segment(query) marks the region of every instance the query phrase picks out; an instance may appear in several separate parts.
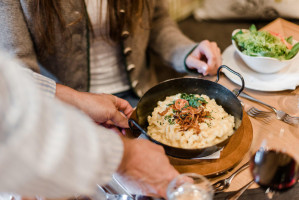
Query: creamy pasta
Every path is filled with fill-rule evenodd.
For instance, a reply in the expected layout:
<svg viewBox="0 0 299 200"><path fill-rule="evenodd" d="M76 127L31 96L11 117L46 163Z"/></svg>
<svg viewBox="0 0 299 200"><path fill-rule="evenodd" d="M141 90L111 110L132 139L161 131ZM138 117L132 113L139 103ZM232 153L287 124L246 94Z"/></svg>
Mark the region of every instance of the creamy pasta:
<svg viewBox="0 0 299 200"><path fill-rule="evenodd" d="M233 134L235 125L233 116L229 115L222 107L216 103L214 99L210 99L208 96L204 95L191 94L191 95L178 93L180 94L167 97L164 101L159 101L157 106L152 113L152 116L148 116L148 134L154 139L164 144L176 147L185 148L200 148L214 145L224 140Z"/></svg>

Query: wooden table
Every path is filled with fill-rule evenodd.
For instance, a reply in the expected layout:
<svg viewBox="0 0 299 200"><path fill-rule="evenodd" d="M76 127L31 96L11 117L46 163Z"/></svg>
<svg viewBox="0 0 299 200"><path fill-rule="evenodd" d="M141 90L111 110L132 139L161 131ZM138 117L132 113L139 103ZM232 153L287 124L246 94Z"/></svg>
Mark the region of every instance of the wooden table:
<svg viewBox="0 0 299 200"><path fill-rule="evenodd" d="M277 136L280 132L280 129L284 129L284 133L287 137L287 141L291 149L292 155L299 161L299 126L292 126L276 119L274 113L270 122L266 123L260 119L250 118L252 124L253 130L253 139L251 149L254 152L258 147L259 142L269 134L271 133ZM251 90L245 89L244 91L252 96L257 98L277 108L283 109L285 111L290 114L295 114L299 117L299 108L294 109L296 105L282 105L281 101L291 96L297 94L298 102L299 104L299 86L295 91L270 92L262 92ZM238 189L244 185L252 179L249 169L246 169L234 178L230 188L226 191L232 191ZM230 172L216 178L211 179L212 182L215 182L230 175L232 173L242 165L249 160L249 151L244 157L244 159ZM239 98L245 105L245 111L252 106L265 110L268 109L258 104L240 97ZM218 82L231 90L240 87L224 77ZM255 183L250 188L254 188L258 187ZM209 78L213 80L216 78Z"/></svg>
<svg viewBox="0 0 299 200"><path fill-rule="evenodd" d="M272 119L268 124L259 119L250 118L252 124L253 130L253 138L251 148L244 156L241 162L229 172L215 178L211 178L210 181L213 183L228 176L245 163L250 159L249 151L254 151L258 149L258 145L262 139L266 137L270 134L278 135L281 129L283 129L286 136L285 140L289 143L290 151L297 161L299 161L299 126L292 126L276 119L274 113ZM269 104L290 114L299 116L299 108L295 109L298 104L294 105L284 104L283 101L288 98L296 94L299 102L299 87L297 87L296 90L291 91L271 92L262 92L253 90L245 89L244 91L252 96ZM269 30L277 32L286 37L292 35L295 40L299 41L299 26L291 23L282 19L278 19L263 28L265 30ZM232 191L237 190L249 182L252 178L250 171L246 169L234 178L230 187L225 191ZM222 74L219 83L231 90L235 88L239 88L241 86L236 85L223 75ZM268 109L256 103L250 101L240 97L238 98L246 105L244 106L245 112L249 108L253 106L263 110ZM121 193L125 193L125 191L116 184L113 181L110 185L115 189ZM217 77L205 77L205 79L215 81ZM257 184L253 184L250 188L256 188L259 186ZM278 144L281 141L277 141Z"/></svg>
<svg viewBox="0 0 299 200"><path fill-rule="evenodd" d="M261 140L270 134L277 136L279 135L281 129L283 129L288 143L292 154L299 162L299 127L290 125L276 119L274 113L273 114L271 119L268 124L260 119L257 119L250 117L250 119L253 129L253 138L251 148L244 156L240 163L236 166L230 171L222 175L209 179L213 183L228 176L231 174L250 159L250 151L254 151L258 149ZM297 106L299 106L299 86L295 91L268 92L263 92L246 89L244 91L252 96L265 102L275 107L283 110L290 114L299 116L299 108L295 109L296 105L283 105L281 101L295 95L296 95L298 99ZM237 190L249 182L252 178L251 174L248 168L236 176L232 182L231 186L226 190L227 192ZM222 74L218 83L226 87L231 90L235 88L239 88L241 87L232 82L226 77ZM256 107L262 110L267 110L267 108L260 105L260 104L247 100L243 98L239 97L239 98L244 104L244 111L248 110L252 106ZM126 193L126 191L122 188L114 181L109 184L114 190L120 193ZM207 80L215 81L216 77L206 77ZM259 186L257 184L253 184L250 188L256 188ZM278 144L281 141L277 141Z"/></svg>

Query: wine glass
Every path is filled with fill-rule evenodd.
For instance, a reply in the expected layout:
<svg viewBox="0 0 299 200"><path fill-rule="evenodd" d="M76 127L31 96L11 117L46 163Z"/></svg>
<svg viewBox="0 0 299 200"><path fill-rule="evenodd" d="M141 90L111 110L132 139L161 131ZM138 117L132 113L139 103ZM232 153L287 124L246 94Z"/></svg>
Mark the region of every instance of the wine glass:
<svg viewBox="0 0 299 200"><path fill-rule="evenodd" d="M289 115L299 117L299 94L289 94L287 95L282 95L277 99L278 105L281 109L288 113ZM297 139L299 140L299 136L298 131L299 124L297 125L287 126L288 131Z"/></svg>
<svg viewBox="0 0 299 200"><path fill-rule="evenodd" d="M213 198L214 193L213 188L210 181L208 179L201 175L194 173L185 173L178 176L173 180L170 183L167 190L167 196L169 200L212 200Z"/></svg>
<svg viewBox="0 0 299 200"><path fill-rule="evenodd" d="M288 143L288 139L282 128L278 134L267 133L261 141L258 146L258 150L251 152L251 159L250 170L255 182L261 186L261 188L265 189L269 199L271 199L275 192L282 192L291 188L297 183L299 172L299 164L295 159L293 149Z"/></svg>
<svg viewBox="0 0 299 200"><path fill-rule="evenodd" d="M299 118L299 94L289 94L287 95L282 95L278 98L277 103L278 101L278 106L283 110L287 112L289 114L293 116L298 116Z"/></svg>

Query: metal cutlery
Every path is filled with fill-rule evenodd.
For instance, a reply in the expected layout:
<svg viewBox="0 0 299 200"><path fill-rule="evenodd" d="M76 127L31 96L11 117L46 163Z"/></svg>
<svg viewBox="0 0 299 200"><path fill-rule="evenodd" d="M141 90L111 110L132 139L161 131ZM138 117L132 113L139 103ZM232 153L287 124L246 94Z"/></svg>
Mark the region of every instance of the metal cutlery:
<svg viewBox="0 0 299 200"><path fill-rule="evenodd" d="M254 180L252 180L244 186L238 190L232 193L225 198L225 200L237 200L247 189L249 187L254 183Z"/></svg>
<svg viewBox="0 0 299 200"><path fill-rule="evenodd" d="M272 118L272 112L270 111L262 111L254 107L251 107L250 109L246 111L248 115L256 119L260 119L265 123L267 124L271 122Z"/></svg>
<svg viewBox="0 0 299 200"><path fill-rule="evenodd" d="M299 117L290 116L290 115L285 112L281 110L276 109L276 108L265 103L243 92L239 94L242 97L250 100L261 104L271 109L275 112L276 116L277 119L285 122L289 124L294 125L299 124ZM234 92L236 90L235 88Z"/></svg>
<svg viewBox="0 0 299 200"><path fill-rule="evenodd" d="M252 117L266 118L270 117L270 116L272 112L270 111L263 111L258 109L254 107L251 107L248 111L247 109L247 114Z"/></svg>
<svg viewBox="0 0 299 200"><path fill-rule="evenodd" d="M150 196L135 194L112 194L107 191L106 191L105 187L98 185L98 188L101 194L103 194L104 198L107 200L164 200L164 198L160 197ZM102 196L102 198L98 196L97 200L102 200L103 198Z"/></svg>
<svg viewBox="0 0 299 200"><path fill-rule="evenodd" d="M112 194L107 192L102 186L98 185L98 188L101 193L104 194L106 200L134 200L133 196L131 196L124 194ZM98 198L97 199L101 200L99 199L104 199L100 197Z"/></svg>
<svg viewBox="0 0 299 200"><path fill-rule="evenodd" d="M223 191L229 187L234 177L242 171L248 168L250 164L249 161L248 162L241 166L241 167L228 177L224 179L220 180L216 182L212 185L215 193L218 193Z"/></svg>

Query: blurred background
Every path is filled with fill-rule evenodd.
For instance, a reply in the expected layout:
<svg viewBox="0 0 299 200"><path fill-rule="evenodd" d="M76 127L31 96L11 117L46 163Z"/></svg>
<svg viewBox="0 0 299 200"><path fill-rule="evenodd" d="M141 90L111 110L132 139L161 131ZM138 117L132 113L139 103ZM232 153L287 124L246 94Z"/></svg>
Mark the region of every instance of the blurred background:
<svg viewBox="0 0 299 200"><path fill-rule="evenodd" d="M206 39L211 41L215 41L221 50L222 53L227 47L231 45L231 36L233 30L242 28L247 29L254 23L258 29L264 28L263 27L279 17L287 20L295 24L299 24L299 14L296 10L299 6L299 0L168 0L170 16L177 21L179 27L183 33L195 42L199 42ZM185 75L176 72L170 68L160 66L163 65L155 55L153 55L153 63L158 71L159 81L175 77L179 77Z"/></svg>
<svg viewBox="0 0 299 200"><path fill-rule="evenodd" d="M171 17L177 21L183 20L184 19L192 14L195 9L199 8L202 3L202 0L168 0L169 2L169 13Z"/></svg>

